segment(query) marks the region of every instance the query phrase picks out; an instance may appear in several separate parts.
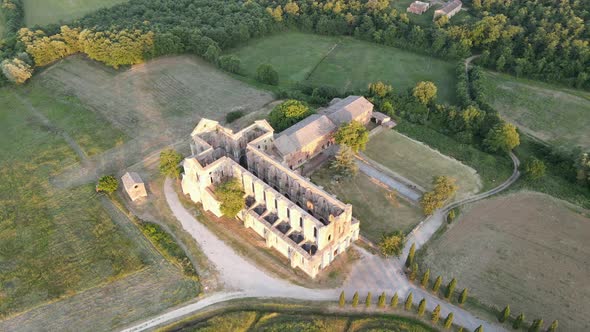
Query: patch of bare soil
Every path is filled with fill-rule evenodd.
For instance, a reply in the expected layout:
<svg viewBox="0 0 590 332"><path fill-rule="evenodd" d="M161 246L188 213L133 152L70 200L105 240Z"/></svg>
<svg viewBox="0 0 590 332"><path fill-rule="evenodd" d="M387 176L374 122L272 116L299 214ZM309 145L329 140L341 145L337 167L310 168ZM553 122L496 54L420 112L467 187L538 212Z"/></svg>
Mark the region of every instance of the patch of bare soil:
<svg viewBox="0 0 590 332"><path fill-rule="evenodd" d="M469 287L471 295L484 303L501 308L509 303L513 313L524 312L528 320L543 318L546 323L558 318L562 330L580 331L590 329L590 320L586 314L590 309L590 289L587 284L590 277L590 224L589 211L580 211L576 208L544 194L528 192L521 192L482 201L474 204L464 211L459 219L439 238L430 243L423 257L422 266L431 268L434 275L442 275L445 280L455 277L458 281L458 288Z"/></svg>

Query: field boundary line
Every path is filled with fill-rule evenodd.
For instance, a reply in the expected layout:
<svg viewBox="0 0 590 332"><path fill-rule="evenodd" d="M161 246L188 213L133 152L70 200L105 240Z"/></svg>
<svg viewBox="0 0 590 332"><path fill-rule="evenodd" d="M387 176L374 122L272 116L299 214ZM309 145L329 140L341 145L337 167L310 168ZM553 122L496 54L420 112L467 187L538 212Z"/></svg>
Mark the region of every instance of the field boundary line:
<svg viewBox="0 0 590 332"><path fill-rule="evenodd" d="M323 56L313 68L306 76L303 81L307 81L317 69L321 64L340 44L340 40L335 44L334 44L330 50Z"/></svg>

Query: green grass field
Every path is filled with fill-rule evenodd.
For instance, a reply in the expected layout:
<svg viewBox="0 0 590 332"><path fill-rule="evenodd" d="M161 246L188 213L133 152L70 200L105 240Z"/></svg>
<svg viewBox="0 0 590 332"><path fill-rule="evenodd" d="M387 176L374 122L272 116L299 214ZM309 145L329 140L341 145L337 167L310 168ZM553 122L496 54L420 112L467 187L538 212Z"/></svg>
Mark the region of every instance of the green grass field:
<svg viewBox="0 0 590 332"><path fill-rule="evenodd" d="M350 37L338 37L324 36L294 32L275 35L255 40L240 48L228 51L240 58L244 74L253 78L259 64L270 63L279 73L280 85L289 85L304 81L314 84L332 86L343 91L368 87L369 83L381 80L389 83L398 91L415 86L418 81L431 80L438 86L438 95L441 102L454 102L455 77L453 64L441 60L394 48L357 40Z"/></svg>
<svg viewBox="0 0 590 332"><path fill-rule="evenodd" d="M367 176L361 173L352 179L345 179L338 182L332 181L332 173L328 167L324 167L313 174L311 178L316 183L324 187L324 189L338 197L342 201L353 205L353 215L361 221L361 234L376 243L380 241L382 235L392 232L396 230L400 230L407 234L422 220L423 216L419 208L408 203L400 197L388 198L391 191L385 187L374 182Z"/></svg>
<svg viewBox="0 0 590 332"><path fill-rule="evenodd" d="M412 140L396 131L392 130L388 130L383 132L372 138L367 146L366 155L395 172L428 190L433 189L432 182L434 177L443 175L452 177L458 181L456 183L459 188L457 194L458 199L466 197L477 192L481 189L480 179L475 170L432 149L428 146L419 142Z"/></svg>
<svg viewBox="0 0 590 332"><path fill-rule="evenodd" d="M27 26L42 25L57 23L66 23L70 21L81 17L86 14L102 8L108 7L128 1L126 0L24 0L25 22Z"/></svg>
<svg viewBox="0 0 590 332"><path fill-rule="evenodd" d="M32 111L17 98L14 91L3 88L0 92L0 151L0 209L2 216L0 224L0 316L20 311L34 305L61 297L138 270L144 266L140 254L131 241L124 236L102 207L92 185L65 190L54 188L49 181L50 177L65 167L78 161L75 154L56 130L45 125L35 117ZM44 109L59 109L63 105L45 104Z"/></svg>
<svg viewBox="0 0 590 332"><path fill-rule="evenodd" d="M517 78L507 75L490 72L485 72L485 91L489 101L504 117L518 125L520 129L534 137L554 145L570 148L580 146L586 149L590 148L590 96L590 92L568 89L544 83Z"/></svg>

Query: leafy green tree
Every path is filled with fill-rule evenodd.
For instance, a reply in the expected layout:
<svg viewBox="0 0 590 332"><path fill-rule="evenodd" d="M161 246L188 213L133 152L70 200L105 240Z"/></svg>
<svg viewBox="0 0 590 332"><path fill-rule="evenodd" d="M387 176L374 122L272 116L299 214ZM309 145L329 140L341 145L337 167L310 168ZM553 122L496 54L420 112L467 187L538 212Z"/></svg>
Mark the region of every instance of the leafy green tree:
<svg viewBox="0 0 590 332"><path fill-rule="evenodd" d="M215 190L214 192L216 197L221 203L220 209L224 216L231 218L234 218L239 212L245 208L245 199L244 197L245 193L239 180L235 178L231 178L215 186Z"/></svg>
<svg viewBox="0 0 590 332"><path fill-rule="evenodd" d="M436 279L432 289L434 293L437 293L442 283L442 277L439 275Z"/></svg>
<svg viewBox="0 0 590 332"><path fill-rule="evenodd" d="M441 309L440 305L437 305L433 311L431 315L431 322L435 325L437 324L440 318L440 315Z"/></svg>
<svg viewBox="0 0 590 332"><path fill-rule="evenodd" d="M447 286L446 291L446 295L445 297L450 300L454 292L455 286L456 288L456 283L457 283L455 278L453 278L449 283Z"/></svg>
<svg viewBox="0 0 590 332"><path fill-rule="evenodd" d="M531 332L539 332L541 329L543 325L543 319L536 319L538 320L534 320L530 327L528 331Z"/></svg>
<svg viewBox="0 0 590 332"><path fill-rule="evenodd" d="M508 304L501 313L499 317L499 321L502 323L506 321L509 318L510 314L510 307Z"/></svg>
<svg viewBox="0 0 590 332"><path fill-rule="evenodd" d="M418 264L416 263L415 262L412 266L412 267L409 278L412 282L413 281L415 280L417 276L419 271L418 270Z"/></svg>
<svg viewBox="0 0 590 332"><path fill-rule="evenodd" d="M110 194L114 192L118 189L119 184L117 179L113 176L109 175L105 176L102 176L99 180L96 186L96 191L99 192L104 192Z"/></svg>
<svg viewBox="0 0 590 332"><path fill-rule="evenodd" d="M400 231L396 231L388 235L383 235L378 245L382 254L386 257L393 256L398 256L402 253L403 247L405 240L405 235Z"/></svg>
<svg viewBox="0 0 590 332"><path fill-rule="evenodd" d="M216 64L218 63L218 60L221 53L221 49L216 44L212 44L208 46L207 50L203 56L206 59L210 62Z"/></svg>
<svg viewBox="0 0 590 332"><path fill-rule="evenodd" d="M354 152L358 152L360 150L364 150L369 139L368 132L365 126L360 122L354 120L346 124L342 125L337 131L334 136L336 144L345 145L351 148Z"/></svg>
<svg viewBox="0 0 590 332"><path fill-rule="evenodd" d="M282 131L288 128L307 117L313 114L313 110L312 112L307 105L302 102L295 100L291 99L285 101L278 105L273 108L268 117L269 122L274 129L278 132Z"/></svg>
<svg viewBox="0 0 590 332"><path fill-rule="evenodd" d="M371 292L368 292L365 302L365 306L368 307L370 307L371 306L372 296Z"/></svg>
<svg viewBox="0 0 590 332"><path fill-rule="evenodd" d="M524 321L525 318L524 313L520 313L514 321L512 326L513 326L514 329L519 329Z"/></svg>
<svg viewBox="0 0 590 332"><path fill-rule="evenodd" d="M456 181L454 178L446 176L439 176L434 178L433 182L434 186L434 190L424 193L420 202L422 208L425 215L431 215L438 209L444 206L444 203L456 193L458 187L455 183Z"/></svg>
<svg viewBox="0 0 590 332"><path fill-rule="evenodd" d="M479 326L479 327L474 330L474 332L484 332L484 329L482 325Z"/></svg>
<svg viewBox="0 0 590 332"><path fill-rule="evenodd" d="M334 168L338 174L344 177L350 178L355 177L358 173L358 166L356 163L354 153L348 146L340 146L340 147L335 157L330 166L333 170Z"/></svg>
<svg viewBox="0 0 590 332"><path fill-rule="evenodd" d="M501 123L496 125L487 133L486 137L483 142L487 149L493 152L501 151L508 152L512 150L520 144L520 140L519 135L515 126L511 124L507 123Z"/></svg>
<svg viewBox="0 0 590 332"><path fill-rule="evenodd" d="M388 85L380 81L372 83L369 84L369 94L372 96L376 97L383 98L390 94L393 90L391 85Z"/></svg>
<svg viewBox="0 0 590 332"><path fill-rule="evenodd" d="M427 288L429 283L430 273L430 269L427 269L423 275L421 282L422 287L423 287Z"/></svg>
<svg viewBox="0 0 590 332"><path fill-rule="evenodd" d="M220 68L232 73L239 73L240 71L241 62L239 58L237 56L233 55L225 55L219 57L219 64Z"/></svg>
<svg viewBox="0 0 590 332"><path fill-rule="evenodd" d="M354 293L352 301L352 305L353 307L357 307L357 306L359 302L359 298L358 291Z"/></svg>
<svg viewBox="0 0 590 332"><path fill-rule="evenodd" d="M447 316L444 322L444 327L445 329L449 329L451 328L454 317L454 315L451 311Z"/></svg>
<svg viewBox="0 0 590 332"><path fill-rule="evenodd" d="M413 296L412 292L410 292L406 299L405 304L404 306L406 311L407 311L411 310L413 301Z"/></svg>
<svg viewBox="0 0 590 332"><path fill-rule="evenodd" d="M538 180L545 176L546 171L546 167L543 161L540 160L536 158L531 158L533 159L528 160L526 164L525 165L525 173L528 178L532 180Z"/></svg>
<svg viewBox="0 0 590 332"><path fill-rule="evenodd" d="M426 300L423 298L419 303L418 310L417 312L418 316L423 316L426 309Z"/></svg>
<svg viewBox="0 0 590 332"><path fill-rule="evenodd" d="M555 332L557 330L558 326L558 320L554 320L548 329L548 332Z"/></svg>
<svg viewBox="0 0 590 332"><path fill-rule="evenodd" d="M390 101L384 101L380 106L380 112L381 112L390 116L394 116L395 114L395 109L393 105Z"/></svg>
<svg viewBox="0 0 590 332"><path fill-rule="evenodd" d="M257 69L256 78L259 82L264 83L270 85L278 85L279 79L279 75L277 71L269 64L261 64Z"/></svg>
<svg viewBox="0 0 590 332"><path fill-rule="evenodd" d="M413 96L421 103L425 105L429 103L436 97L437 93L437 89L436 85L432 82L428 81L420 81L413 90Z"/></svg>
<svg viewBox="0 0 590 332"><path fill-rule="evenodd" d="M160 152L159 169L161 174L165 176L170 176L178 179L182 171L180 164L183 159L182 155L176 151L172 149L167 149Z"/></svg>
<svg viewBox="0 0 590 332"><path fill-rule="evenodd" d="M458 298L458 301L460 305L464 304L467 298L468 294L468 289L466 288L464 288L460 294Z"/></svg>
<svg viewBox="0 0 590 332"><path fill-rule="evenodd" d="M408 253L405 263L406 268L408 268L411 266L412 266L415 254L415 243L412 243L412 244Z"/></svg>
<svg viewBox="0 0 590 332"><path fill-rule="evenodd" d="M339 305L340 307L344 307L346 303L346 300L344 291L342 291L339 298Z"/></svg>
<svg viewBox="0 0 590 332"><path fill-rule="evenodd" d="M379 297L378 300L378 307L381 308L385 308L386 299L386 295L384 291Z"/></svg>
<svg viewBox="0 0 590 332"><path fill-rule="evenodd" d="M398 302L399 300L397 292L395 292L395 293L391 299L390 303L390 307L393 309L397 308Z"/></svg>

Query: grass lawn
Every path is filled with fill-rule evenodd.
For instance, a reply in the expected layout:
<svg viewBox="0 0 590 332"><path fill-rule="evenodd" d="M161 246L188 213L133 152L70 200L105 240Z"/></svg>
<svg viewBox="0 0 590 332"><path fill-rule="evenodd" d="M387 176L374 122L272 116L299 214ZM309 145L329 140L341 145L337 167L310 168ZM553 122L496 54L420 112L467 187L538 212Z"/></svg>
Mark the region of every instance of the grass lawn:
<svg viewBox="0 0 590 332"><path fill-rule="evenodd" d="M434 177L443 175L452 177L457 180L457 184L459 188L457 194L458 199L466 197L478 192L481 187L481 181L475 170L430 148L429 146L413 140L393 130L389 130L383 132L372 138L367 146L366 155L395 172L405 177L428 190L433 189L432 182Z"/></svg>
<svg viewBox="0 0 590 332"><path fill-rule="evenodd" d="M97 199L92 185L65 190L54 188L49 182L50 177L64 167L77 161L76 156L60 135L37 120L29 108L25 107L11 89L1 89L0 94L0 152L0 243L0 316L14 313L38 304L71 294L140 269L144 266L140 252L111 219Z"/></svg>
<svg viewBox="0 0 590 332"><path fill-rule="evenodd" d="M99 9L108 7L125 2L128 0L24 0L25 23L27 26L44 25L55 23L67 23L84 15Z"/></svg>
<svg viewBox="0 0 590 332"><path fill-rule="evenodd" d="M529 322L537 318L543 318L546 326L555 319L559 319L559 328L565 331L585 331L590 329L590 320L586 314L590 308L590 290L587 286L590 269L590 246L586 243L590 233L590 209L585 211L544 194L529 192L519 192L483 200L463 208L460 217L450 225L448 230L429 242L428 246L418 254L420 267L431 269L431 275L442 275L445 285L452 277L457 278L457 289L468 288L470 296L486 305L501 308L510 305L513 315L523 312Z"/></svg>
<svg viewBox="0 0 590 332"><path fill-rule="evenodd" d="M485 72L485 90L488 100L504 117L518 125L521 130L545 142L570 149L576 146L580 146L587 150L590 146L590 96L590 92L563 88L558 86L534 81L516 78L508 75L490 72Z"/></svg>
<svg viewBox="0 0 590 332"><path fill-rule="evenodd" d="M410 123L405 120L396 126L395 130L411 138L424 143L434 149L439 151L443 154L458 160L477 171L483 186L482 191L486 191L499 185L511 176L512 172L512 162L507 155L496 155L487 153L476 148L470 145L459 143L450 137L440 133L429 127Z"/></svg>
<svg viewBox="0 0 590 332"><path fill-rule="evenodd" d="M240 58L244 74L253 78L259 64L270 63L278 71L281 85L289 85L304 81L314 84L332 86L342 91L367 88L369 83L380 80L390 83L398 91L415 86L417 82L424 80L432 80L437 86L440 101L450 103L454 101L455 74L453 64L445 61L390 47L362 41L349 37L324 36L294 32L278 34L255 40L240 48L228 51Z"/></svg>
<svg viewBox="0 0 590 332"><path fill-rule="evenodd" d="M5 30L6 28L5 23L5 19L2 8L0 8L0 37L1 39L4 35Z"/></svg>
<svg viewBox="0 0 590 332"><path fill-rule="evenodd" d="M398 197L393 199L387 197L393 192L384 186L379 184L360 172L354 179L340 180L340 182L331 181L332 173L328 167L324 167L314 173L311 177L312 181L322 186L329 192L335 195L342 201L353 205L353 215L361 221L361 234L377 244L383 234L392 232L396 230L400 230L407 234L424 218L419 208L410 204L403 199Z"/></svg>

